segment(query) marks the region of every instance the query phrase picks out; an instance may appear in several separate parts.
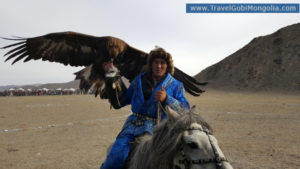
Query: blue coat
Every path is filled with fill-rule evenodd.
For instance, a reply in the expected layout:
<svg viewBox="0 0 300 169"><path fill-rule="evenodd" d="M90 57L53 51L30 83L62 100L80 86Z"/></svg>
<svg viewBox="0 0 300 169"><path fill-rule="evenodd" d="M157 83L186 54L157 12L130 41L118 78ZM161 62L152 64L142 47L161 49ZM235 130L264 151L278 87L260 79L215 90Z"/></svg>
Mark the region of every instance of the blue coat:
<svg viewBox="0 0 300 169"><path fill-rule="evenodd" d="M151 97L145 102L142 89L142 82L141 77L146 73L142 73L135 78L131 83L125 94L122 99L122 106L125 106L131 104L131 108L132 112L146 116L156 118L157 116L157 110L158 102L155 100L154 95L157 91L161 90L161 86L164 86L165 91L167 92L167 96L166 100L163 104L170 106L174 110L180 112L189 109L189 104L185 97L185 91L182 83L175 79L168 73L164 80L160 82L157 86L153 91ZM127 119L121 131L113 145L104 163L102 164L101 169L122 169L126 161L128 155L130 151L131 146L130 142L134 141L134 138L145 133L152 134L152 130L156 125L156 120L146 120L139 124L134 123L139 117L135 116L137 115L132 114ZM162 119L168 118L165 113L166 112L162 112Z"/></svg>
<svg viewBox="0 0 300 169"><path fill-rule="evenodd" d="M144 99L142 87L141 77L146 73L142 73L135 78L132 82L125 94L126 99L125 105L131 104L131 108L132 112L151 117L157 118L158 103L155 99L154 96L157 91L161 90L161 86L165 86L164 87L167 93L167 98L164 104L170 106L173 110L177 111L181 111L185 109L189 109L189 104L185 97L185 91L182 83L174 78L168 73L164 80L154 89L150 98L147 102ZM146 132L152 134L152 130L155 124L148 124L146 120L146 124L143 126L135 128L135 130L131 133L137 136L142 134ZM128 127L128 124L137 118L135 115L130 115L126 121L123 127ZM162 119L165 119L167 117L165 113L166 112L162 112Z"/></svg>

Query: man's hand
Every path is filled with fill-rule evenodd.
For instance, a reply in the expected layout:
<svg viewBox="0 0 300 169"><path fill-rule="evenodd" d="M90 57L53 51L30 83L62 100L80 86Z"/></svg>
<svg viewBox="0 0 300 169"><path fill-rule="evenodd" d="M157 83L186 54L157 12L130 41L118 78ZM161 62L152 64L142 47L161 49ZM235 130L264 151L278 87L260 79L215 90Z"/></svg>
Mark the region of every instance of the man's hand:
<svg viewBox="0 0 300 169"><path fill-rule="evenodd" d="M163 86L161 86L161 91L157 91L155 94L155 100L159 101L160 102L164 102L166 100L167 96L167 94Z"/></svg>

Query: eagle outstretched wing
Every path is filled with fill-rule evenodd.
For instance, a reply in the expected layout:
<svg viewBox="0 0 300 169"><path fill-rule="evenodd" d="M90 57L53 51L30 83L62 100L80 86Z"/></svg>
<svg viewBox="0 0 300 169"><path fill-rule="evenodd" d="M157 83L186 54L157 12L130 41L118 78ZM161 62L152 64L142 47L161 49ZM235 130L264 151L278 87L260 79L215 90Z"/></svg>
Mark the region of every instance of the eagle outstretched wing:
<svg viewBox="0 0 300 169"><path fill-rule="evenodd" d="M93 86L96 90L96 96L99 92L102 98L106 98L103 96L105 72L102 67L102 64L112 59L114 60L114 64L119 70L121 75L131 81L140 73L144 71L147 62L148 54L140 50L133 48L122 40L111 36L98 37L74 32L61 32L59 33L52 33L41 36L30 38L4 38L4 39L17 41L16 43L0 48L5 49L12 48L3 56L7 56L6 61L13 59L12 65L13 64L23 59L25 61L42 59L44 61L57 62L65 65L78 66L87 66L84 69L76 73L76 79L81 79L80 88L87 90ZM182 82L183 82L186 91L195 96L199 96L203 91L197 85L203 85L206 83L201 83L192 77L186 74L175 67L174 77Z"/></svg>

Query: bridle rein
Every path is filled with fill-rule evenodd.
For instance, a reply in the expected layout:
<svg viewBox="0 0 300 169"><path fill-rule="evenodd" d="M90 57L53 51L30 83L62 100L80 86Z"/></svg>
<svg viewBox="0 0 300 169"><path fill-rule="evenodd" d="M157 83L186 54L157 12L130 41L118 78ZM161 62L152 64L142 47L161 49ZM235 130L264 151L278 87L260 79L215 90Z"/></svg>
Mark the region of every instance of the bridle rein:
<svg viewBox="0 0 300 169"><path fill-rule="evenodd" d="M181 155L183 158L183 160L179 160L179 164L183 164L185 168L186 169L190 169L193 164L201 165L211 163L215 163L216 165L216 169L223 169L222 162L228 162L228 161L225 157L221 157L217 150L216 145L212 142L211 137L211 132L206 128L200 129L202 128L189 128L184 131L198 130L205 133L207 136L214 153L214 158L201 159L197 160L193 160L187 159L187 158L185 154L183 149L183 145L181 143L180 148Z"/></svg>

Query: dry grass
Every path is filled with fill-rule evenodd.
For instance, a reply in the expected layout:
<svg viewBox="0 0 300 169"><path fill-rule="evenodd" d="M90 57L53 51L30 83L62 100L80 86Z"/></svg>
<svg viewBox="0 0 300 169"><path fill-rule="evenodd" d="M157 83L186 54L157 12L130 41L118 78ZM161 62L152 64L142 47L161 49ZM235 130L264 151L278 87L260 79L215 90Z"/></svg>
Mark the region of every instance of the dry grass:
<svg viewBox="0 0 300 169"><path fill-rule="evenodd" d="M129 112L127 107L121 110L111 110L107 102L91 96L40 96L38 97L10 97L0 98L0 169L12 169L16 168L35 169L83 169L98 168L104 159L107 145L112 142L120 130ZM197 106L197 112L203 116L213 127L222 149L235 168L252 169L290 168L291 169L300 168L300 138L299 134L300 128L300 96L272 94L260 94L230 93L210 91L197 98L187 97L191 104Z"/></svg>

